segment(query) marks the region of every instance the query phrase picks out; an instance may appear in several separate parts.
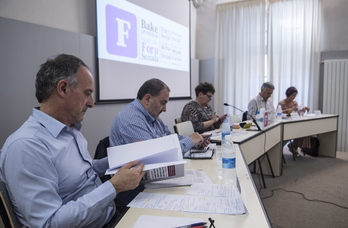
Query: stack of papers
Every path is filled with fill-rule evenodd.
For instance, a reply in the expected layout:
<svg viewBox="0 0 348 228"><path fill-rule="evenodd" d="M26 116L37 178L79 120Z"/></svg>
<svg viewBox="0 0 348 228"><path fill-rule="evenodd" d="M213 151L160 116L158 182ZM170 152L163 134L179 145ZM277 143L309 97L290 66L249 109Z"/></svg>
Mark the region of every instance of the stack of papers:
<svg viewBox="0 0 348 228"><path fill-rule="evenodd" d="M140 192L127 206L131 207L142 208L166 210L170 210L186 212L191 212L213 214L229 214L238 215L245 214L246 210L239 192L235 185L205 184L207 183L194 183L191 187L187 195L178 195L164 194L148 193Z"/></svg>

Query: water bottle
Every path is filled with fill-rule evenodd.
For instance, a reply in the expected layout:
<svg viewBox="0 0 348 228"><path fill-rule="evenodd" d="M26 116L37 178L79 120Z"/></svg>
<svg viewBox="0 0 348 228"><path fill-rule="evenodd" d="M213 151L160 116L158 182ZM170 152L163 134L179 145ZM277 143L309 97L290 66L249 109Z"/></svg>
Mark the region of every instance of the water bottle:
<svg viewBox="0 0 348 228"><path fill-rule="evenodd" d="M264 128L264 124L265 110L266 109L262 108L258 111L257 110L257 114L258 118L256 120L259 126L263 131Z"/></svg>
<svg viewBox="0 0 348 228"><path fill-rule="evenodd" d="M228 122L228 118L226 118L223 123L221 128L222 128L221 139L221 143L223 146L225 138L226 135L230 135L231 134L229 120Z"/></svg>
<svg viewBox="0 0 348 228"><path fill-rule="evenodd" d="M233 130L233 122L230 114L228 114L227 117L229 124L230 128L230 132L234 131Z"/></svg>
<svg viewBox="0 0 348 228"><path fill-rule="evenodd" d="M234 144L232 140L232 136L230 135L226 135L224 144L222 146L222 179L225 184L236 184L236 152Z"/></svg>
<svg viewBox="0 0 348 228"><path fill-rule="evenodd" d="M276 111L277 115L276 118L278 122L280 122L282 118L282 109L280 105L279 104Z"/></svg>

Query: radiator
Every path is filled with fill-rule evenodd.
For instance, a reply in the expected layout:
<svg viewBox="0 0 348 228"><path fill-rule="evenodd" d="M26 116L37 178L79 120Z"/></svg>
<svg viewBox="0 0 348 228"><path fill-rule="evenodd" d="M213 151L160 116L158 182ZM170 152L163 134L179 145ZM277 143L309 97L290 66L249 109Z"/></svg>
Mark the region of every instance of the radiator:
<svg viewBox="0 0 348 228"><path fill-rule="evenodd" d="M348 104L347 100L348 96L348 59L342 59L338 60L325 60L324 63L323 90L323 108L322 112L326 114L339 114L338 124L337 147L337 151L348 151L348 137L347 139L348 119L347 117L348 113Z"/></svg>

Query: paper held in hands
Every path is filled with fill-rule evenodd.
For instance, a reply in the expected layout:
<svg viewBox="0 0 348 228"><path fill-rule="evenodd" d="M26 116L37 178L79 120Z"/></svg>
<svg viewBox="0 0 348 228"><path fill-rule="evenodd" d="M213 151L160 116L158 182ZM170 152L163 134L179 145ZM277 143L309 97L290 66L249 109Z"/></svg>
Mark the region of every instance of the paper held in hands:
<svg viewBox="0 0 348 228"><path fill-rule="evenodd" d="M183 159L182 152L178 138L176 134L170 135L159 138L121 145L107 148L109 167L105 174L107 175L114 174L124 165L131 161L138 160L139 164L142 162L146 163L143 170L147 172L141 182L148 182L184 176L184 163L187 163Z"/></svg>

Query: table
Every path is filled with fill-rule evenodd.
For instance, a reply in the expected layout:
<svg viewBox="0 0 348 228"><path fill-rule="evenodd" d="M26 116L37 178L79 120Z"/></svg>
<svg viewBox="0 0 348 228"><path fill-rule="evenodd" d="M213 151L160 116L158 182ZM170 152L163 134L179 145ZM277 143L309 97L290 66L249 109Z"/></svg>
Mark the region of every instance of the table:
<svg viewBox="0 0 348 228"><path fill-rule="evenodd" d="M319 153L320 156L336 157L337 143L338 116L339 115L321 115L323 116L316 117L297 120L282 120L283 127L282 140L283 140L282 144L285 145L286 142L291 139L304 137L306 136L317 135L320 142Z"/></svg>
<svg viewBox="0 0 348 228"><path fill-rule="evenodd" d="M284 119L278 122L276 122L268 126L263 131L247 131L244 129L234 129L232 136L234 143L239 144L248 165L252 163L266 153L268 153L274 174L276 176L282 175L282 170L283 164L282 159L283 151L283 147L289 140L306 136L317 135L320 142L319 155L323 156L336 157L338 120L338 115L331 115L328 114L314 117L303 117L297 120L288 119ZM263 162L262 167L263 173L268 175L272 173L267 162ZM222 136L216 136L211 138L216 141L220 140ZM237 134L242 132L245 134Z"/></svg>
<svg viewBox="0 0 348 228"><path fill-rule="evenodd" d="M212 214L190 213L186 213L176 211L130 208L128 211L116 226L119 228L128 228L133 227L140 215L145 215L166 216L177 217L200 218L209 223L208 218L210 217L215 220L215 225L217 228L222 227L261 227L259 228L267 227L271 227L268 217L265 211L254 183L242 153L238 145L236 149L237 169L237 175L241 189L241 195L248 212L248 215L230 215ZM216 183L220 183L218 176L218 172L221 165L215 158L207 160L188 160L188 164L185 164L185 168L190 169L199 169L205 171L210 178ZM177 194L186 194L189 188L190 187L176 187L157 189L145 189L144 192L154 193ZM217 147L217 151L222 148Z"/></svg>
<svg viewBox="0 0 348 228"><path fill-rule="evenodd" d="M207 223L209 217L214 218L216 227L233 227L271 227L270 223L252 179L248 166L267 152L270 158L274 174L279 177L282 173L282 167L283 163L282 159L283 147L287 141L296 138L313 135L317 135L320 141L319 155L324 156L336 157L337 139L338 115L323 115L318 117L302 118L298 120L285 120L272 124L261 131L251 131L237 130L244 133L232 136L234 142L238 144L237 155L237 174L240 184L242 197L249 214L236 216L232 215L206 214L194 213L185 213L174 211L170 211L146 209L130 208L121 220L116 227L123 228L133 227L140 215L147 215L201 218ZM217 173L221 164L213 160L189 160L185 167L188 169L200 169L206 172L215 183L219 183L218 175ZM145 192L155 193L176 194L184 194L188 191L189 187L171 187L173 188L153 189L146 189ZM263 162L262 167L264 173L269 175L270 171L268 162Z"/></svg>

